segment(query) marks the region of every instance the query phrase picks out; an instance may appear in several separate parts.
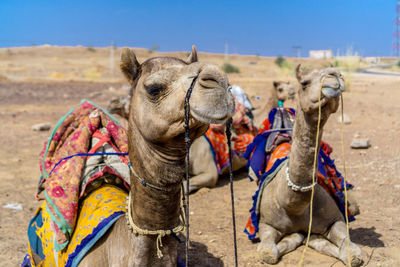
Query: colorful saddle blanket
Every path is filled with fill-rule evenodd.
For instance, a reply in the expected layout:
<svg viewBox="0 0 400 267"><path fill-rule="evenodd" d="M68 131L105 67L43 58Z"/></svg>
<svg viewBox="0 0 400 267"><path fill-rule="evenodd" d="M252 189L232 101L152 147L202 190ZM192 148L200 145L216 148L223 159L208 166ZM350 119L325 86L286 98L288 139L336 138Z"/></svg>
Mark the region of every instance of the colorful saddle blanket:
<svg viewBox="0 0 400 267"><path fill-rule="evenodd" d="M79 200L91 191L104 183L112 183L129 190L128 143L126 130L110 115L106 111L87 100L83 100L77 108L73 109L59 121L41 154L40 167L42 175L39 182L38 195L43 189L46 202L46 211L50 214L55 234L56 241L53 246L58 251L64 249L68 244L74 230L77 216Z"/></svg>
<svg viewBox="0 0 400 267"><path fill-rule="evenodd" d="M259 208L260 202L264 189L286 163L290 154L291 145L290 143L291 137L288 131L278 132L269 131L291 123L286 122L291 116L293 119L295 115L294 110L282 108L274 108L269 114L268 118L264 122L259 134L255 137L253 143L249 145L244 156L248 160L249 176L250 180L257 179L259 184L259 188L252 197L253 204L250 210L250 216L244 230L250 239L254 239L258 231L259 213ZM329 156L333 149L327 144L321 141L321 145L318 158L318 164L317 183L321 186L328 192L335 201L344 217L345 215L344 182L343 177L336 168L333 160ZM354 221L354 216L347 210L349 221ZM347 188L354 187L350 184L346 183ZM275 132L275 136L271 135ZM277 120L280 123L276 124Z"/></svg>
<svg viewBox="0 0 400 267"><path fill-rule="evenodd" d="M253 141L256 130L246 112L247 112L244 106L235 99L235 111L234 115L232 119L232 126L235 136L232 140L233 146L233 153L240 155L244 154L248 145ZM208 142L211 150L213 154L214 160L219 174L222 174L222 170L229 165L229 148L227 144L227 139L224 130L224 125L210 125L208 130L204 136Z"/></svg>
<svg viewBox="0 0 400 267"><path fill-rule="evenodd" d="M75 229L71 235L70 241L67 247L61 251L57 251L55 247L56 243L56 236L47 200L43 203L30 223L28 229L29 247L29 251L24 260L22 267L41 266L51 267L66 266L77 266L82 259L90 249L106 232L111 227L115 221L127 211L126 198L127 194L124 190L112 185L104 185L90 193L80 204L80 212L75 225Z"/></svg>

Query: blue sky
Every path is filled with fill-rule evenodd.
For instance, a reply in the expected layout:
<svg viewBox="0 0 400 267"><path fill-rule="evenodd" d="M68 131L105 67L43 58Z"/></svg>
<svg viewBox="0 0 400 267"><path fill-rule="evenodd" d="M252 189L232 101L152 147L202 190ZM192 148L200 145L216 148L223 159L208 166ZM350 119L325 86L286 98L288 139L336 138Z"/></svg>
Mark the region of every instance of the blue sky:
<svg viewBox="0 0 400 267"><path fill-rule="evenodd" d="M139 1L107 0L88 1L34 0L0 0L0 47L38 45L43 44L64 45L109 46L112 41L118 46L129 46L150 48L154 45L158 45L161 51L179 51L190 50L191 44L196 44L199 51L223 53L227 42L230 53L249 54L257 54L265 56L275 56L280 55L295 56L294 46L302 46L302 56L307 56L310 49L331 49L343 53L349 46L364 56L390 56L395 14L396 0L293 0L235 1L199 0L195 1L173 0L157 1L143 0Z"/></svg>

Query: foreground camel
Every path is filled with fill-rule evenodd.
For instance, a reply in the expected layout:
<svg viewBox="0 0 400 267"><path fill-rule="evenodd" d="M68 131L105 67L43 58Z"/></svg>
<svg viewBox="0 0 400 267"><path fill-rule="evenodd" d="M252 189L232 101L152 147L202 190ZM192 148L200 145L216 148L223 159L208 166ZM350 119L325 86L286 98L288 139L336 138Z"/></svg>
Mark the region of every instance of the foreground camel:
<svg viewBox="0 0 400 267"><path fill-rule="evenodd" d="M131 200L130 205L133 222L140 228L149 230L172 229L180 224L181 183L185 173L184 102L186 93L193 79L193 75L198 75L190 101L191 116L190 121L190 134L192 140L204 134L210 123L223 123L234 113L234 100L228 89L228 81L225 74L215 66L197 62L197 54L194 46L187 62L173 57L160 57L149 59L140 65L133 51L128 49L123 50L121 58L121 70L133 87L129 116L129 159L136 174L131 172ZM125 217L121 217L110 230L81 261L79 266L177 266L177 251L178 241L171 235L164 236L160 247L163 257L159 258L157 254L156 235L138 235L129 230ZM140 182L139 178L156 187L145 186Z"/></svg>
<svg viewBox="0 0 400 267"><path fill-rule="evenodd" d="M218 172L210 146L205 138L199 138L194 141L190 150L190 157L191 165L190 173L191 175L189 192L205 187L215 187L219 177ZM279 102L283 103L284 102L293 99L295 95L295 88L288 82L274 81L271 96L267 103L267 107L271 105L271 109L278 106ZM232 168L234 172L246 166L247 160L240 155L234 154L232 161ZM222 170L223 175L229 171L229 165ZM265 115L263 119L265 119Z"/></svg>
<svg viewBox="0 0 400 267"><path fill-rule="evenodd" d="M296 75L300 84L298 95L296 114L290 158L288 165L288 175L286 162L274 179L268 184L264 190L260 204L259 233L261 241L258 247L262 260L270 264L276 264L281 256L296 249L303 241L308 230L310 207L311 190L296 191L296 186L306 189L312 185L314 153L317 138L319 145L322 135L322 129L331 114L335 112L339 105L339 96L344 88L344 82L340 72L333 68L329 68L322 70L316 70L306 73L300 70L298 65ZM342 215L334 201L322 187L317 184L315 190L310 246L321 253L337 258L347 264L346 226ZM360 266L362 263L360 247L350 241L350 250L351 266ZM322 109L320 133L317 137L318 103L319 91L323 77L325 77L321 102ZM288 181L292 181L290 186Z"/></svg>

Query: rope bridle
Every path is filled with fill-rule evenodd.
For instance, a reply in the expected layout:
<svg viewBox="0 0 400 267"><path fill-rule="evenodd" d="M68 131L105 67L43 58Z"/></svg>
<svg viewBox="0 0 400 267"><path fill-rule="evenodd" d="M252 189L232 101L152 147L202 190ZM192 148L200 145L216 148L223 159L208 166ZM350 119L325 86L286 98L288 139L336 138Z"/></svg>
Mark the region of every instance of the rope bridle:
<svg viewBox="0 0 400 267"><path fill-rule="evenodd" d="M317 176L317 160L319 141L318 135L319 136L321 116L321 96L324 82L327 76L331 75L323 75L321 80L318 103L319 101L318 112L317 135L314 154L313 173L312 177L311 194L310 207L309 226L305 244L298 266L303 266L306 251L309 246L310 237L313 218L313 204L314 194ZM350 251L350 244L349 223L348 212L347 214L348 206L348 202L346 178L347 177L345 161L343 129L344 121L343 95L340 93L341 109L341 140L343 163L344 175L343 179L345 196L345 219L346 227L347 255L347 262L348 266L351 266ZM339 78L335 76L338 82L340 90L340 85ZM344 239L341 246L343 245ZM288 175L287 178L290 179Z"/></svg>

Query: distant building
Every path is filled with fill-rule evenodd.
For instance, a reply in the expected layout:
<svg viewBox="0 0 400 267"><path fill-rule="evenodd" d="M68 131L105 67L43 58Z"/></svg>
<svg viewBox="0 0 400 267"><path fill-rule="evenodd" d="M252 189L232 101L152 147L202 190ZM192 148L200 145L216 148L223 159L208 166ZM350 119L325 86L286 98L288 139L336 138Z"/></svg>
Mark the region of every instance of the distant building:
<svg viewBox="0 0 400 267"><path fill-rule="evenodd" d="M322 59L333 58L333 51L331 50L309 50L309 57L311 58L318 59Z"/></svg>

